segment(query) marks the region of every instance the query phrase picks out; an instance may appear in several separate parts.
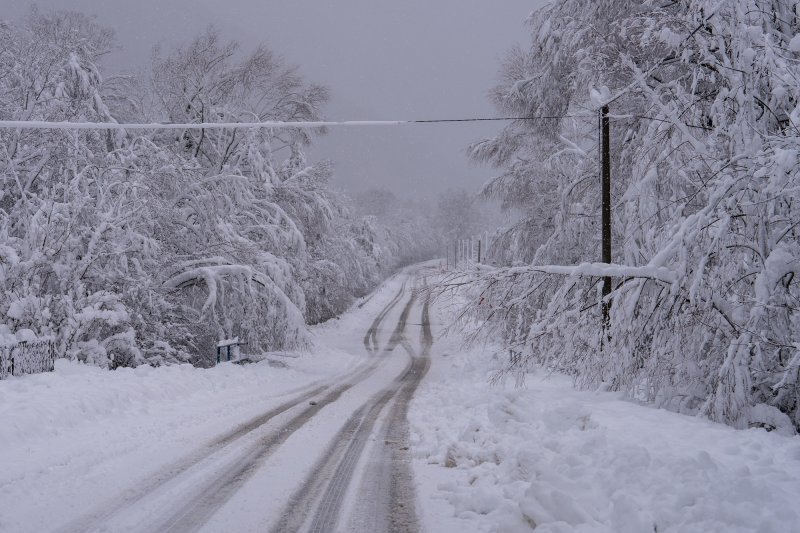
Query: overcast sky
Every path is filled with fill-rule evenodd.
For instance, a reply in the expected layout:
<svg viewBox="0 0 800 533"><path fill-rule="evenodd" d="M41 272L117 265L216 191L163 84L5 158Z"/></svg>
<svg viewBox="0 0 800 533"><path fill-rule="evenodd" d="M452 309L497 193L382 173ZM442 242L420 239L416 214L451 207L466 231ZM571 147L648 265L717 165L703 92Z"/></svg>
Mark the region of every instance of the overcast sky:
<svg viewBox="0 0 800 533"><path fill-rule="evenodd" d="M429 119L491 116L495 112L485 96L494 82L500 57L515 43L527 43L528 35L524 22L530 12L545 2L541 0L281 0L40 0L35 3L42 9L61 8L95 14L99 21L115 29L122 50L114 56L115 67L122 70L145 66L153 44L171 45L185 42L212 23L227 37L241 42L245 51L263 42L300 67L306 79L329 86L333 95L325 116L336 120ZM461 124L354 129L334 129L310 150L310 159L329 158L336 162L336 186L352 191L385 186L400 196L434 196L448 187L478 188L493 171L468 162L464 154L466 145L481 137L491 135L501 126L494 124ZM31 5L21 0L0 0L0 18L20 19Z"/></svg>

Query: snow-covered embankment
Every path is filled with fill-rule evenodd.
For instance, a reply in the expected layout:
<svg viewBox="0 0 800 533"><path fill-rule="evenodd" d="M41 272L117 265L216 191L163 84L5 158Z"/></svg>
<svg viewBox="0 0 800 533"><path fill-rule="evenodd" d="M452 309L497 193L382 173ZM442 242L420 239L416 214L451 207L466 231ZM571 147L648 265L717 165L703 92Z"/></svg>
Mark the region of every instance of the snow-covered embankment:
<svg viewBox="0 0 800 533"><path fill-rule="evenodd" d="M448 522L460 531L528 531L536 524L538 532L606 532L610 533L765 532L785 533L800 531L800 439L760 429L739 430L700 419L629 402L614 393L576 391L567 377L540 373L526 375L525 388L516 388L513 378L496 386L488 383L499 363L492 360L492 348L462 350L456 338L436 340L431 371L413 401L410 414L416 474L422 484L421 500L429 530Z"/></svg>

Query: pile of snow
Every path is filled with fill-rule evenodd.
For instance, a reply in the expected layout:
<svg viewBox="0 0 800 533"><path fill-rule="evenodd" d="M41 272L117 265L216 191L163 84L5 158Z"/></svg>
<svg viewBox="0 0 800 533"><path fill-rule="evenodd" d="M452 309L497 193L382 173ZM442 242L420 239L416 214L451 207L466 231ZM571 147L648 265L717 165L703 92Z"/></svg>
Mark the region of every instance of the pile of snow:
<svg viewBox="0 0 800 533"><path fill-rule="evenodd" d="M492 386L488 381L497 362L492 363L489 350L460 351L452 343L443 353L441 342L429 376L415 397L410 414L416 469L426 491L445 499L464 531L469 523L478 531L530 531L535 525L540 532L723 532L752 531L781 533L798 530L800 511L796 503L800 493L800 439L758 429L738 430L711 422L625 401L616 393L576 391L566 377L528 374L525 388L517 388L512 381Z"/></svg>
<svg viewBox="0 0 800 533"><path fill-rule="evenodd" d="M108 371L94 366L62 359L57 360L53 372L9 378L3 382L0 394L0 448L32 440L52 438L78 428L101 424L123 426L130 422L148 418L159 419L172 412L179 413L184 406L193 414L219 411L227 404L251 403L254 408L260 408L260 401L340 372L357 361L346 354L336 353L334 358L313 354L291 358L284 356L276 359L291 361L285 368L277 368L270 358L255 364L243 366L225 362L211 369L199 369L187 364L155 368L145 365Z"/></svg>
<svg viewBox="0 0 800 533"><path fill-rule="evenodd" d="M29 329L20 329L13 333L8 326L0 323L0 346L9 346L17 344L21 342L34 342L40 340L33 331Z"/></svg>

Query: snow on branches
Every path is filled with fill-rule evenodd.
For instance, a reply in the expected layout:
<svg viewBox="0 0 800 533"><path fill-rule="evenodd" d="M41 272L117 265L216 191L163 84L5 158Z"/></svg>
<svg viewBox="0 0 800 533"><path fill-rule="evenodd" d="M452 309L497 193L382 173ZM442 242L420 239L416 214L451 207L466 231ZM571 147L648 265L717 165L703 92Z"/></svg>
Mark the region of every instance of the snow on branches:
<svg viewBox="0 0 800 533"><path fill-rule="evenodd" d="M472 155L504 170L484 191L527 214L506 240L515 249L493 252L500 264L521 260L533 266L482 272L474 279L479 296L469 309L483 327L499 328L510 347L522 354L509 365L518 369L536 361L570 373L584 386L610 388L681 411L700 413L738 427L758 425L785 430L800 427L800 83L800 57L792 44L800 30L800 18L795 3L783 0L668 3L566 0L537 11L530 20L533 35L530 50L514 49L502 65L500 83L491 95L499 109L519 115L565 115L562 120L513 122L496 138L482 140L471 148ZM625 267L576 266L555 268L536 265L576 265L599 258L597 121L576 118L596 109L599 87L607 87L603 101L610 101L612 120L613 226L614 262ZM600 331L598 276L614 275L609 336Z"/></svg>
<svg viewBox="0 0 800 533"><path fill-rule="evenodd" d="M303 346L306 339L306 323L329 319L377 284L404 257L405 243L417 240L413 235L370 234L368 223L348 209L346 198L329 191L330 163L308 164L302 151L321 130L200 128L188 130L79 130L3 129L0 133L0 324L12 331L28 330L57 339L59 354L110 367L181 362L211 364L218 339L239 337L252 353ZM326 88L309 83L265 46L245 56L211 29L183 48L155 51L150 75L103 78L99 59L114 45L112 34L87 16L69 12L45 13L33 10L27 22L19 27L0 24L0 120L138 123L175 122L196 124L319 120L328 95Z"/></svg>

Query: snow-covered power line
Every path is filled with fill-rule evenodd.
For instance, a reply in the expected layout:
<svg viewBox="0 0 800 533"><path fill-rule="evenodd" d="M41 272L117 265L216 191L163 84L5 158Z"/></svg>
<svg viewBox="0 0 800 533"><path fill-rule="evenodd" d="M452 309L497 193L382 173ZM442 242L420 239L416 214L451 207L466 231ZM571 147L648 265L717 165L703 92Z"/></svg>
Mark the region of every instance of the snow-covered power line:
<svg viewBox="0 0 800 533"><path fill-rule="evenodd" d="M37 129L60 130L72 129L91 130L126 130L181 129L275 129L296 128L311 129L346 126L353 127L380 126L394 126L414 124L516 121L545 120L558 120L566 118L579 118L584 115L566 115L562 116L500 117L444 119L407 120L355 121L313 121L303 122L281 121L249 122L165 123L130 123L126 124L106 122L71 122L29 121L7 120L0 121L0 129Z"/></svg>
<svg viewBox="0 0 800 533"><path fill-rule="evenodd" d="M131 123L87 122L65 122L29 121L0 121L0 128L11 129L74 129L97 130L129 130L138 129L142 130L165 129L231 129L235 128L244 129L269 128L299 128L312 129L336 126L357 126L398 125L406 123L406 121L355 121L333 122L328 121L296 122L271 121L263 122L231 122L197 123Z"/></svg>

